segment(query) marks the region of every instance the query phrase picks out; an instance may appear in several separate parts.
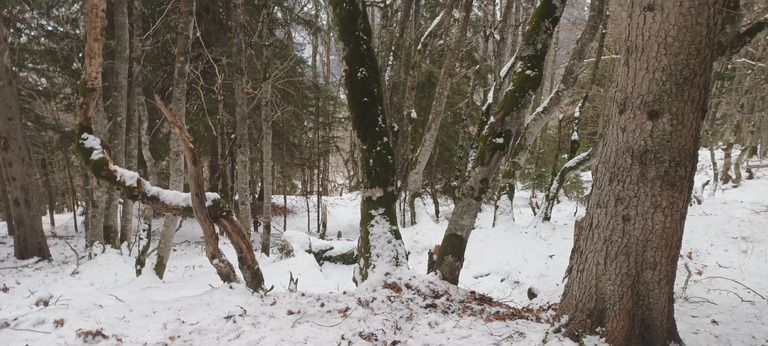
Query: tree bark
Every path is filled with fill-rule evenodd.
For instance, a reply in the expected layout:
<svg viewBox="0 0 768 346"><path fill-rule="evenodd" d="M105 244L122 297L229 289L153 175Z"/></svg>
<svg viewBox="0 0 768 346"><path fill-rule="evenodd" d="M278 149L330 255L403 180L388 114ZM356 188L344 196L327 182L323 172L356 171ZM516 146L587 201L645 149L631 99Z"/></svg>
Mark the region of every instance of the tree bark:
<svg viewBox="0 0 768 346"><path fill-rule="evenodd" d="M273 118L271 106L271 73L269 61L271 59L269 42L270 38L269 29L271 14L271 9L265 7L262 24L263 56L263 67L264 79L262 87L262 100L261 104L262 120L262 173L263 177L262 184L263 197L261 250L265 255L269 256L270 252L271 238L272 204L271 200L272 196L272 122Z"/></svg>
<svg viewBox="0 0 768 346"><path fill-rule="evenodd" d="M236 0L234 6L233 24L234 28L234 62L236 66L236 71L234 80L235 114L237 124L236 173L236 187L238 198L237 206L238 210L238 220L247 229L251 229L250 190L250 133L248 129L248 111L246 103L247 60L244 29L246 24L244 18L243 0Z"/></svg>
<svg viewBox="0 0 768 346"><path fill-rule="evenodd" d="M706 115L715 45L723 13L718 0L692 2L682 0L664 1L643 0L629 4L624 48L618 86L601 150L600 163L585 216L574 231L577 235L566 274L568 278L558 313L559 317L568 316L564 326L567 335L577 338L598 330L610 345L638 345L682 344L674 319L673 285L697 160L701 125Z"/></svg>
<svg viewBox="0 0 768 346"><path fill-rule="evenodd" d="M129 97L128 92L130 53L129 45L130 41L129 33L128 0L114 0L115 49L115 78L112 98L113 106L112 137L112 148L113 158L116 163L130 169L135 169L135 166L126 165L126 150L136 150L135 147L126 146L128 106ZM114 230L112 246L119 248L120 244L130 240L131 216L133 212L133 206L124 202L121 217L121 225L119 230ZM115 200L119 199L115 195Z"/></svg>
<svg viewBox="0 0 768 346"><path fill-rule="evenodd" d="M5 170L3 166L2 160L0 160L0 208L1 206L0 212L2 212L4 219L6 223L7 231L8 236L14 236L16 228L13 219L13 214L11 210L11 206L9 197L10 193L7 188L9 181L5 173Z"/></svg>
<svg viewBox="0 0 768 346"><path fill-rule="evenodd" d="M479 141L478 150L473 162L468 181L462 186L460 202L456 206L445 233L435 264L434 270L439 271L444 280L457 285L464 258L464 254L469 236L474 227L474 223L492 178L509 149L515 136L513 129L509 125L513 120L523 116L531 102L531 96L540 87L546 55L555 29L566 5L565 1L543 0L533 13L521 46L515 60L511 85L500 102L491 120L483 131Z"/></svg>
<svg viewBox="0 0 768 346"><path fill-rule="evenodd" d="M139 83L141 80L140 61L142 56L140 36L142 32L141 8L141 4L139 0L132 0L131 20L133 23L133 34L131 55L130 84L128 96L128 110L126 119L125 152L125 167L130 170L138 170L139 139L139 121L138 102L137 95L141 95L140 91L143 86ZM120 239L120 243L125 243L130 242L132 236L134 213L134 202L129 199L124 199L121 218ZM150 161L145 161L149 164Z"/></svg>
<svg viewBox="0 0 768 346"><path fill-rule="evenodd" d="M14 254L16 258L21 260L36 257L47 260L52 259L43 229L38 200L40 193L38 184L29 173L34 171L35 165L24 132L23 124L13 70L11 65L8 34L4 25L0 20L0 108L4 113L0 118L0 164L7 177L8 198L15 228L14 237Z"/></svg>
<svg viewBox="0 0 768 346"><path fill-rule="evenodd" d="M102 48L105 42L106 10L106 4L104 0L87 0L85 14L85 30L89 33L86 37L85 50L85 70L79 86L80 99L76 113L76 117L89 125L88 132L94 132L90 126L95 123L96 131L102 134L106 132L106 120L104 115L102 93L102 80L103 58ZM89 256L92 256L93 244L104 243L103 229L105 196L104 189L96 179L90 179L89 184L92 192L87 200L86 231L86 246L89 250Z"/></svg>
<svg viewBox="0 0 768 346"><path fill-rule="evenodd" d="M359 284L373 276L380 277L387 272L401 266L407 267L407 256L397 223L395 181L396 174L394 152L383 106L382 81L372 41L373 36L364 0L332 0L330 3L344 52L343 58L346 68L344 79L348 107L353 129L360 144L361 160L361 187L362 197L361 208L360 237L358 245L358 267L355 273L355 282Z"/></svg>
<svg viewBox="0 0 768 346"><path fill-rule="evenodd" d="M451 83L456 72L456 63L463 48L472 7L473 0L463 0L462 5L462 10L459 21L453 34L454 38L450 49L446 51L446 55L444 59L441 72L429 116L427 126L419 147L412 160L411 168L407 180L409 199L409 206L412 223L416 223L414 200L421 195L424 174L424 170L434 149L439 130L445 111L445 106L450 89Z"/></svg>
<svg viewBox="0 0 768 346"><path fill-rule="evenodd" d="M174 69L173 94L171 105L171 109L181 123L185 125L187 79L195 10L195 0L182 0L177 33L176 50ZM155 270L158 277L162 279L170 256L173 238L179 223L179 218L172 215L166 215L164 221L158 245L158 255ZM182 146L178 137L171 136L170 143L169 166L170 175L169 184L169 190L184 191L184 158Z"/></svg>

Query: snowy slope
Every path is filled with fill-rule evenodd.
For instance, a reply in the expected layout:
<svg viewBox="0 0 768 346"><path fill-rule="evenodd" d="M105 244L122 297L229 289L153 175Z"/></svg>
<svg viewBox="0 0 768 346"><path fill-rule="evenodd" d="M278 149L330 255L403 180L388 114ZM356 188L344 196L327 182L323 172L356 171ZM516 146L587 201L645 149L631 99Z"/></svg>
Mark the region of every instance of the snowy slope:
<svg viewBox="0 0 768 346"><path fill-rule="evenodd" d="M161 281L148 270L139 279L133 275L134 258L112 249L92 260L81 259L79 266L66 241L78 249L85 247L81 234L74 234L71 214L57 215L56 237L49 237L54 262L19 261L13 258L12 239L6 235L5 224L0 221L0 345L75 345L87 343L142 345L170 344L189 345L236 344L240 345L351 344L475 345L494 344L541 345L544 340L553 345L574 344L550 333L548 304L557 302L563 286L562 277L569 259L574 218L582 216L584 207L568 201L555 207L552 223L537 223L528 208L528 192L520 192L516 198L513 223L507 209L496 227L492 227L492 207L483 208L470 239L459 288L453 287L426 275L426 251L441 241L447 219L434 220L429 200L419 204L419 225L401 230L409 255L409 271L393 272L385 282L369 282L357 289L352 282L352 266L326 263L320 267L312 256L301 250L318 244L314 217L315 199L309 199L311 232L307 233L307 201L301 197L288 197L288 206L296 212L288 216L287 232L283 233L282 217L276 217L272 228L295 247L295 256L286 259L258 257L268 285L275 289L266 295L249 292L243 285L222 285L204 256L201 231L194 221L186 221L174 240L175 245L165 279ZM677 322L684 341L691 345L768 345L768 222L768 176L760 171L756 178L736 188L728 186L690 208L675 287ZM339 249L354 248L359 218L359 194L328 198L330 244ZM697 185L708 179L707 154L703 153ZM298 292L287 292L289 272L299 279ZM235 261L234 249L224 240L221 246L229 258ZM539 294L532 302L526 296L530 287ZM282 195L273 200L282 205ZM481 294L496 298L494 303ZM49 236L47 218L43 218Z"/></svg>

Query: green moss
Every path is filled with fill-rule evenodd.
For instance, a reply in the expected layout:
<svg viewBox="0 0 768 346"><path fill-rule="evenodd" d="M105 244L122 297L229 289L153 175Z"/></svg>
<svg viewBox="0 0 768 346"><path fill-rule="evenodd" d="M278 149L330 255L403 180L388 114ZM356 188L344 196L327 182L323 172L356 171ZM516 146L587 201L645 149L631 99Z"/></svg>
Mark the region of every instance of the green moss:
<svg viewBox="0 0 768 346"><path fill-rule="evenodd" d="M78 83L78 88L79 96L81 97L85 97L86 95L86 83L84 77L81 77L81 78Z"/></svg>

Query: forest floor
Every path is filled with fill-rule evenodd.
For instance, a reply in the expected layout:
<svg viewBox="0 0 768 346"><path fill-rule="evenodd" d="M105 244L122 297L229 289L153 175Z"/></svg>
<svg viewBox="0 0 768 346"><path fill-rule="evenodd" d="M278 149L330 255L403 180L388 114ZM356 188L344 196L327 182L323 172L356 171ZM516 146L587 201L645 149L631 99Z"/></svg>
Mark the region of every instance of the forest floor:
<svg viewBox="0 0 768 346"><path fill-rule="evenodd" d="M359 217L359 193L327 198L329 242L318 241L313 211L309 213L309 233L307 206L314 211L316 200L288 196L288 206L292 210L283 233L283 217L277 217L272 228L295 248L293 256L258 257L271 293L253 293L241 285L222 284L204 256L202 234L197 222L187 220L175 238L175 245L164 280L156 278L149 263L142 276L134 277L134 252L109 250L91 260L84 259L84 239L74 231L72 214L56 215L56 236L52 236L48 218L43 218L54 260L50 262L20 261L13 257L12 238L6 235L5 222L0 222L0 341L4 345L70 345L97 343L105 345L205 345L226 344L249 345L344 345L348 344L411 345L572 345L576 344L552 332L551 319L563 288L563 276L571 250L574 219L583 215L584 206L567 200L555 207L552 223L537 222L528 206L529 192L521 191L512 207L503 208L496 227L492 227L493 206L485 206L470 240L458 289L425 274L428 249L439 243L451 212L446 206L437 220L428 201L419 204L419 225L401 230L409 254L409 270L392 273L384 280L367 282L357 289L352 281L353 265L319 264L305 249L331 245L339 251L356 247ZM675 287L675 314L682 339L689 345L768 345L768 175L763 168L753 180L744 181L739 187L727 186L689 209ZM709 174L708 153L702 152L696 186L701 186ZM231 245L222 238L222 248L230 260L237 260ZM287 290L290 274L299 279L297 293ZM584 344L600 344L600 340L591 337ZM79 250L80 260L67 243ZM529 300L529 290L539 295ZM282 206L282 195L273 200Z"/></svg>

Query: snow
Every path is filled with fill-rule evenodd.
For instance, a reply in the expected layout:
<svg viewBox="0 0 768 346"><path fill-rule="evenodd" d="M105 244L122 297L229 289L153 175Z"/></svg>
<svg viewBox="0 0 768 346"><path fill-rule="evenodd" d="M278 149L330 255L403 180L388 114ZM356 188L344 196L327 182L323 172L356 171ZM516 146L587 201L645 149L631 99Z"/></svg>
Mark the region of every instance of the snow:
<svg viewBox="0 0 768 346"><path fill-rule="evenodd" d="M101 146L101 140L95 136L88 133L83 133L81 137L81 141L85 148L93 149L90 159L93 160L97 160L104 157L103 149Z"/></svg>
<svg viewBox="0 0 768 346"><path fill-rule="evenodd" d="M421 51L424 42L427 38L432 32L440 21L445 11L441 11L441 12L433 21L430 26L425 32L423 36L421 38L419 43L417 47L417 51Z"/></svg>
<svg viewBox="0 0 768 346"><path fill-rule="evenodd" d="M502 80L506 79L508 73L516 61L517 57L516 58L517 51L510 60L505 65L500 72L501 81Z"/></svg>
<svg viewBox="0 0 768 346"><path fill-rule="evenodd" d="M332 248L339 253L357 247L361 195L357 193L323 198L328 207L328 240L319 240L315 229L307 230L308 221L314 228L316 201L299 196L288 196L289 215L284 233L281 215L273 218L273 235L290 243L294 249L293 257L257 255L268 287L275 286L269 294L252 293L242 285L222 284L204 255L202 233L197 223L189 219L175 236L173 253L163 281L152 274L154 255L149 259L142 276L134 277L134 252L108 249L91 260L86 260L82 233L74 233L73 214L57 214L53 237L47 217L42 218L54 261L16 260L4 221L0 223L0 339L4 345L80 345L100 341L104 345L180 344L185 345L232 344L236 345L355 344L396 344L432 345L495 344L540 345L545 336L551 345L576 345L551 331L550 323L527 320L487 320L459 307L481 292L513 307L544 307L559 300L572 243L573 222L584 214L584 206L568 200L554 207L552 223L536 222L528 206L529 191L519 191L513 204L501 204L497 226L492 228L493 206L484 204L468 244L465 264L458 287L445 284L432 275L425 275L427 251L440 242L451 212L449 199L441 200L441 218L435 218L430 198L416 200L418 224L401 230L410 269L390 267L356 289L351 279L355 265L319 264L304 249ZM716 195L689 209L675 286L675 313L682 340L689 345L759 345L768 343L768 302L759 296L768 297L768 233L764 232L768 216L768 176L762 168L753 180L743 181L739 187L723 186ZM696 186L710 178L709 153L701 151ZM380 224L372 231L378 242L389 240L387 225ZM222 250L228 258L237 258L230 243L221 238ZM289 292L289 273L299 280L296 292ZM529 287L540 294L532 301L525 296ZM101 331L106 337L83 337L89 332ZM68 242L80 252L79 267ZM282 205L283 196L273 196L273 202ZM585 344L601 344L593 336ZM383 247L376 256L390 256ZM163 219L155 219L155 229L159 229Z"/></svg>

